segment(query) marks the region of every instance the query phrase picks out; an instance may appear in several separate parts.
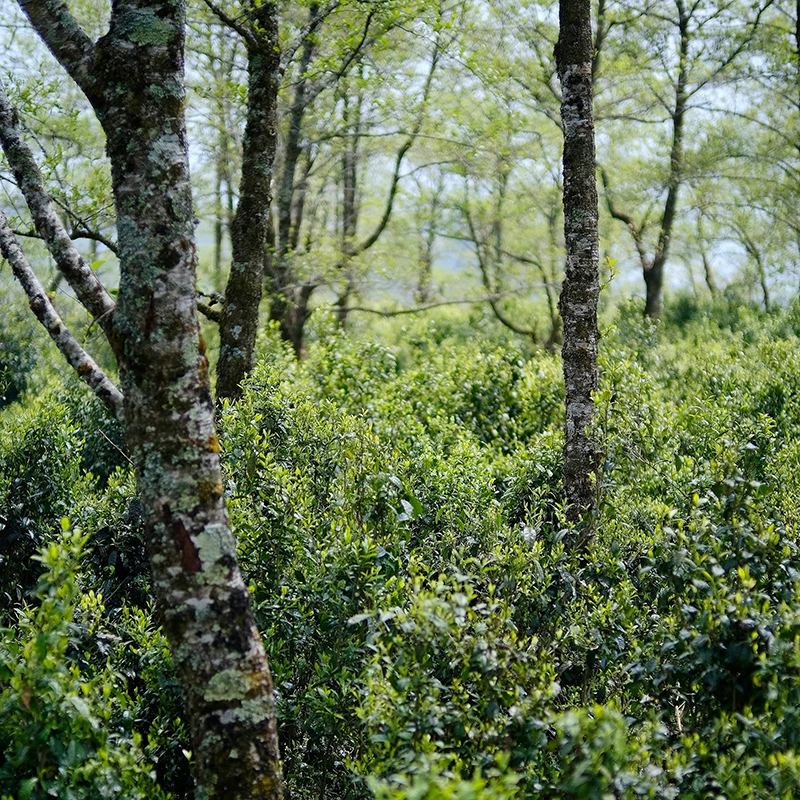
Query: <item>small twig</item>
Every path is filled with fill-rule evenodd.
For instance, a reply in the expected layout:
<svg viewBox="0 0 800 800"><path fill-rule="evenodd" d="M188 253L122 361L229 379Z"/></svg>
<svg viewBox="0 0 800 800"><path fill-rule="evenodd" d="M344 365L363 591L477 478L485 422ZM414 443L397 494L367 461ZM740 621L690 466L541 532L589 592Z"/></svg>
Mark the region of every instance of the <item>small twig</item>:
<svg viewBox="0 0 800 800"><path fill-rule="evenodd" d="M128 462L133 467L133 462L125 452L114 442L107 436L103 430L98 430L102 437L117 450Z"/></svg>
<svg viewBox="0 0 800 800"><path fill-rule="evenodd" d="M105 317L114 312L114 309L110 309L98 317L93 319L87 329L84 335L84 342L86 342L91 331L93 327L104 319Z"/></svg>

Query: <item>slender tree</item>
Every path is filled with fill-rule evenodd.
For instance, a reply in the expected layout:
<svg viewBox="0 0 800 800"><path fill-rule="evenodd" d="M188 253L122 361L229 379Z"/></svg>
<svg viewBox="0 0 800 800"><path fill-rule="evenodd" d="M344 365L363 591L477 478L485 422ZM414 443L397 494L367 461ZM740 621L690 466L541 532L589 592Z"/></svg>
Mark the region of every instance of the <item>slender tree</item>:
<svg viewBox="0 0 800 800"><path fill-rule="evenodd" d="M182 688L193 745L197 798L280 798L282 790L272 683L265 652L254 622L249 594L241 576L224 500L206 356L200 342L196 304L196 252L185 121L183 60L186 0L113 0L109 32L95 42L83 31L62 0L19 0L20 6L51 51L88 98L105 132L116 212L120 274L117 303L105 293L62 229L13 113L2 144L39 233L85 307L106 333L119 362L126 436L146 517L146 537L152 570L152 582ZM11 255L14 246L3 228L4 250ZM24 261L16 258L15 272L26 278ZM49 329L57 324L47 308ZM30 279L30 293L42 294Z"/></svg>
<svg viewBox="0 0 800 800"><path fill-rule="evenodd" d="M277 106L280 71L277 9L275 3L249 0L245 5L246 25L232 22L242 34L247 48L248 70L248 93L247 116L242 149L242 169L238 203L231 227L232 262L219 321L220 351L217 367L216 395L218 401L241 397L242 382L253 366L268 239L272 176L277 142Z"/></svg>
<svg viewBox="0 0 800 800"><path fill-rule="evenodd" d="M564 141L563 166L563 197L565 241L567 250L566 273L559 304L563 323L563 341L562 352L566 397L566 416L563 478L570 520L577 521L594 508L593 476L599 464L599 449L591 431L594 414L593 393L598 387L597 349L598 345L597 312L599 291L598 200L597 196L592 84L593 50L590 0L559 0L559 36L555 51L556 63L562 90L561 118Z"/></svg>
<svg viewBox="0 0 800 800"><path fill-rule="evenodd" d="M657 242L652 257L648 254L644 236L643 225L636 222L632 216L618 209L611 198L607 173L602 173L607 205L611 216L627 225L635 244L640 261L646 289L644 314L652 318L660 318L664 274L674 230L680 190L684 181L684 133L689 97L688 79L689 71L689 52L692 33L690 26L692 12L687 10L683 0L675 0L678 49L677 72L674 84L674 99L668 110L672 131L665 201L660 221ZM605 15L605 3L601 3L599 9L599 21L595 46L593 82L598 72L603 41L608 30Z"/></svg>

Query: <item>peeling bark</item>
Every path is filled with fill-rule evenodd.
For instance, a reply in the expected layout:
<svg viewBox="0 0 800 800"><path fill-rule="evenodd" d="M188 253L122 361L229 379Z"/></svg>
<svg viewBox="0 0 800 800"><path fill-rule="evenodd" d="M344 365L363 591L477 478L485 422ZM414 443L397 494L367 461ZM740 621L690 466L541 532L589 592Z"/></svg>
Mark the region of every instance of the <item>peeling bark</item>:
<svg viewBox="0 0 800 800"><path fill-rule="evenodd" d="M254 366L256 338L270 220L271 184L277 137L277 100L279 85L279 62L277 9L273 3L260 3L252 0L247 13L251 26L260 33L258 42L251 44L248 39L248 111L243 143L243 158L238 207L231 226L232 261L220 323L220 353L217 368L216 394L218 402L237 399L242 395L241 383Z"/></svg>
<svg viewBox="0 0 800 800"><path fill-rule="evenodd" d="M184 110L183 56L186 0L114 0L109 32L83 53L63 50L60 39L64 30L79 29L60 0L21 0L22 7L54 54L84 88L106 133L117 219L121 282L113 323L120 350L126 436L146 517L146 533L154 590L184 695L195 760L196 797L200 800L280 799L282 791L272 680L251 609L251 599L238 568L235 543L225 507L206 355L200 347L196 300L196 253ZM91 76L85 75L87 58L91 60Z"/></svg>
<svg viewBox="0 0 800 800"><path fill-rule="evenodd" d="M599 465L599 449L591 430L594 414L593 394L598 386L597 350L598 346L597 311L599 290L598 204L594 136L592 71L593 55L590 0L560 0L560 32L555 54L562 91L561 119L564 136L563 183L564 230L567 253L566 273L559 304L563 323L563 344L562 349L566 408L563 481L568 507L567 518L576 523L595 507L594 475Z"/></svg>
<svg viewBox="0 0 800 800"><path fill-rule="evenodd" d="M28 297L31 309L67 361L118 420L123 420L123 398L120 391L91 357L81 346L65 326L42 285L31 268L21 248L8 225L5 215L0 210L0 252L10 264L13 272Z"/></svg>

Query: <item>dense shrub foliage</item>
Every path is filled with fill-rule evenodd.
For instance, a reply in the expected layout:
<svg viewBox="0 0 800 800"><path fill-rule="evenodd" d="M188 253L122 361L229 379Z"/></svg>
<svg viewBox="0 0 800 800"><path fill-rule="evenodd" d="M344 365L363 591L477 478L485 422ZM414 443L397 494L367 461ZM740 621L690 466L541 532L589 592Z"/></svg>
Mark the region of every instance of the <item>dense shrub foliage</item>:
<svg viewBox="0 0 800 800"><path fill-rule="evenodd" d="M526 798L792 798L800 788L800 394L799 316L792 310L767 318L726 301L714 309L684 299L669 308L659 328L625 309L604 329L598 423L603 449L596 534L584 552L570 551L560 487L562 391L559 357L522 349L494 334L467 338L457 317L388 324L364 337L343 335L322 325L305 361L298 365L275 337L266 336L244 401L220 412L228 499L245 570L274 670L288 797L471 800ZM190 796L190 750L168 652L150 605L140 509L115 428L78 389L50 389L4 410L0 454L2 633L0 656L0 794L16 798ZM88 540L62 532L62 516Z"/></svg>
<svg viewBox="0 0 800 800"><path fill-rule="evenodd" d="M34 320L22 309L18 308L15 304L0 299L0 311L4 319L4 324L0 329L0 409L18 400L28 387L30 374L36 363L35 342L36 337Z"/></svg>

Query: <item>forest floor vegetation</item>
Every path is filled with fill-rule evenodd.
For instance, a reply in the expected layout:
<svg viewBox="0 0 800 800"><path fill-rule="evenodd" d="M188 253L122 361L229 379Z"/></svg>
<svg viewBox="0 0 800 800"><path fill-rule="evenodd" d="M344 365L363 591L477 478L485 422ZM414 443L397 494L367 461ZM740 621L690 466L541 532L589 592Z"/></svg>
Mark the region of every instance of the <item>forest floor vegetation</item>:
<svg viewBox="0 0 800 800"><path fill-rule="evenodd" d="M622 305L602 327L597 420L602 452L594 535L583 551L572 550L561 488L563 389L560 358L509 339L477 310L384 321L343 333L322 315L312 326L307 358L300 362L274 331L262 335L257 366L241 401L219 412L227 501L276 684L288 799L466 800L652 798L794 798L800 786L800 308L765 314L732 299L709 305L684 297L668 304L661 324L643 320L633 305ZM141 511L118 425L79 384L42 362L31 372L32 354L10 336L2 377L8 401L0 415L0 798L191 798L190 749L177 682L149 593Z"/></svg>

